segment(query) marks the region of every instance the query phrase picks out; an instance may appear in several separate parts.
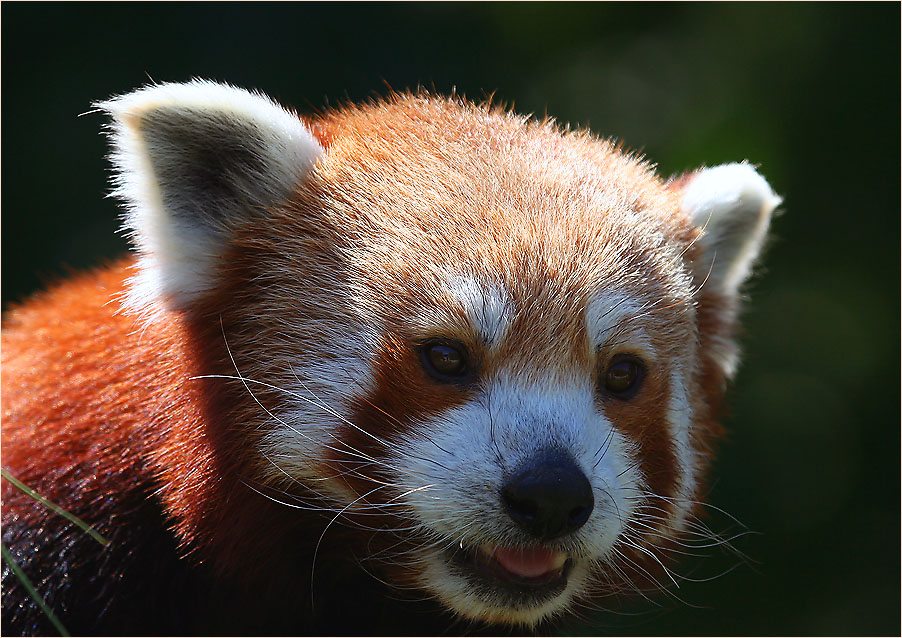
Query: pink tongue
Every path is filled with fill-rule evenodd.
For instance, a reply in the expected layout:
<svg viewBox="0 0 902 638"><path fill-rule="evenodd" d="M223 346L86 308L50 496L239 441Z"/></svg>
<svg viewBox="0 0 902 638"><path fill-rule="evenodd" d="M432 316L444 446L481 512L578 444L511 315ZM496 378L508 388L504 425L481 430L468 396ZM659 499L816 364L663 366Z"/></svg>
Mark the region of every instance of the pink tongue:
<svg viewBox="0 0 902 638"><path fill-rule="evenodd" d="M539 548L511 548L497 547L494 552L493 557L504 569L518 576L526 578L534 578L545 574L555 569L555 562L558 552L549 549Z"/></svg>

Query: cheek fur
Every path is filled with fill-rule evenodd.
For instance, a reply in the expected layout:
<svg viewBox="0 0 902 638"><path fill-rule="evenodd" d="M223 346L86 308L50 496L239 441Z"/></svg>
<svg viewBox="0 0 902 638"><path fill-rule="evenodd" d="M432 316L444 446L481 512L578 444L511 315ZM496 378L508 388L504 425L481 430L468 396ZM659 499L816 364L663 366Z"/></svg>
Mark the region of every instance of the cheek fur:
<svg viewBox="0 0 902 638"><path fill-rule="evenodd" d="M379 479L390 482L397 479L387 472L387 466L381 461L390 456L397 444L414 425L463 404L470 398L471 392L456 385L436 383L423 370L418 353L412 345L397 337L386 336L372 362L374 383L371 391L353 400L349 419L341 424L336 434L336 440L341 442L338 450L330 454L327 464L340 470L349 486L359 494L365 494L375 488ZM361 466L372 466L372 471L357 471Z"/></svg>
<svg viewBox="0 0 902 638"><path fill-rule="evenodd" d="M668 418L671 388L666 376L660 372L649 372L640 391L631 400L619 400L615 398L602 399L600 408L612 425L627 438L636 444L638 461L648 490L655 495L653 506L665 507L664 499L673 496L678 481L678 468L672 433Z"/></svg>

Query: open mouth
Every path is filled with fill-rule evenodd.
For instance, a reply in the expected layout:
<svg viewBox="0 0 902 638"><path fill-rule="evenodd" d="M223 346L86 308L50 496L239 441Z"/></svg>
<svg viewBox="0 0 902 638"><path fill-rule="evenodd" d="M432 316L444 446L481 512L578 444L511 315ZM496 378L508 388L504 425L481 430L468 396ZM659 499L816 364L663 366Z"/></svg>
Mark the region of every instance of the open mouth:
<svg viewBox="0 0 902 638"><path fill-rule="evenodd" d="M509 605L516 607L527 606L554 597L563 591L567 583L567 578L574 561L567 553L543 547L507 547L486 543L472 549L456 548L450 551L450 560L462 573L465 578L484 589L488 589L493 598L501 595Z"/></svg>

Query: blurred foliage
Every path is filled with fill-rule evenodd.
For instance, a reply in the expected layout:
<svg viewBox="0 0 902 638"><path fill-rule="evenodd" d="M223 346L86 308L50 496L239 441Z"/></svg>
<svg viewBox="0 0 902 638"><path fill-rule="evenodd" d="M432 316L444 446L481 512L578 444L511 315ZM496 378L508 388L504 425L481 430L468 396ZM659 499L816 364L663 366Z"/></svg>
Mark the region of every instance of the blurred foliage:
<svg viewBox="0 0 902 638"><path fill-rule="evenodd" d="M90 112L92 102L148 82L206 77L262 89L302 111L419 85L513 104L517 109L592 128L648 155L664 174L745 158L757 164L785 200L764 265L749 289L751 302L745 316L745 362L731 394L730 436L722 448L710 501L758 532L735 543L750 561L716 551L705 561L687 560L680 569L705 582L684 582L674 596L628 604L616 614L585 612L590 628L573 625L568 631L638 634L898 634L900 630L900 564L899 273L900 6L896 3L550 4L281 4L4 3L2 7L3 136L2 296L5 307L69 271L97 264L126 249L108 192L102 118ZM713 510L708 526L727 529L731 520ZM712 580L703 580L737 565L736 570Z"/></svg>

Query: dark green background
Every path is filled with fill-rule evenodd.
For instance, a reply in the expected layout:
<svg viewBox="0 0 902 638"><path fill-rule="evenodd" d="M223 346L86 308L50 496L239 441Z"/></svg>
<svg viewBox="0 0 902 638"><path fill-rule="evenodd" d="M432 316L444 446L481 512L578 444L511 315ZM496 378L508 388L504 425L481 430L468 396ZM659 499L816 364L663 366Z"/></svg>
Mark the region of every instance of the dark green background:
<svg viewBox="0 0 902 638"><path fill-rule="evenodd" d="M315 4L2 4L2 291L4 307L72 268L91 266L125 249L112 200L105 199L107 174L101 116L88 113L92 102L148 82L207 77L261 89L302 111L418 84L479 98L491 92L524 112L550 115L620 139L657 162L663 174L744 158L756 163L786 200L762 269L749 289L752 301L745 315L745 361L731 394L730 436L722 450L711 500L756 532L736 544L752 561L713 581L683 584L677 593L685 603L657 596L661 608L640 600L631 611L654 610L637 616L598 615L595 628L566 630L642 634L896 634L900 633L900 284L900 59L899 4ZM685 562L678 571L705 578L737 564L736 557L715 552L712 559ZM715 513L708 524L726 529L730 519Z"/></svg>

